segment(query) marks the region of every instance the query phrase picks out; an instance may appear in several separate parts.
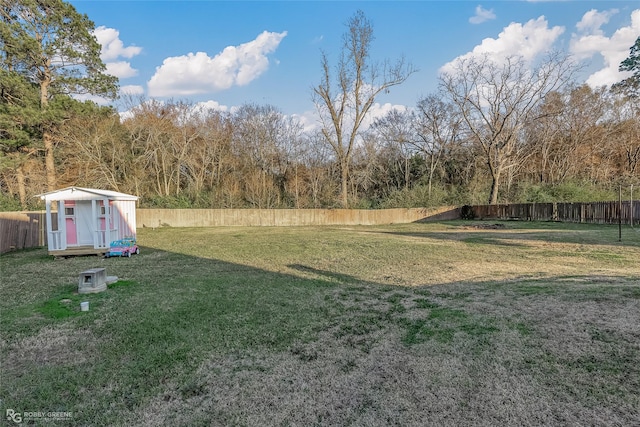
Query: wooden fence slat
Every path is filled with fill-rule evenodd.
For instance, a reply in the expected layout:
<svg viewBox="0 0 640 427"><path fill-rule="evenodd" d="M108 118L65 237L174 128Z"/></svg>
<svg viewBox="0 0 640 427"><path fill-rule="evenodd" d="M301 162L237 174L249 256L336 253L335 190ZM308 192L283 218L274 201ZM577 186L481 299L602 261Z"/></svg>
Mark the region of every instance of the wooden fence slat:
<svg viewBox="0 0 640 427"><path fill-rule="evenodd" d="M608 224L617 224L619 220L619 210L622 224L629 225L633 217L633 226L640 225L640 201L632 201L622 201L622 210L620 210L620 201L579 203L551 203L529 204L497 205L485 205L471 206L475 217L481 219L514 220L554 221L565 222Z"/></svg>
<svg viewBox="0 0 640 427"><path fill-rule="evenodd" d="M46 245L46 234L45 215L44 211L39 211L35 212L0 212L0 254L15 249L21 249Z"/></svg>

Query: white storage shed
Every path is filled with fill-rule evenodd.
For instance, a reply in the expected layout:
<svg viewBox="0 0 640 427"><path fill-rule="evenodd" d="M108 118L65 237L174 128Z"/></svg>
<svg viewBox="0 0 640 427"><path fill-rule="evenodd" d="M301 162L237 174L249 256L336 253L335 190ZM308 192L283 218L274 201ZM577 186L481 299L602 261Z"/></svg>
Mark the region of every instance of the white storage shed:
<svg viewBox="0 0 640 427"><path fill-rule="evenodd" d="M48 250L50 255L61 256L95 254L104 254L108 252L112 241L128 237L136 237L136 202L139 197L113 191L75 187L69 187L63 189L41 194L40 199L45 200ZM53 219L52 202L57 202L57 218Z"/></svg>

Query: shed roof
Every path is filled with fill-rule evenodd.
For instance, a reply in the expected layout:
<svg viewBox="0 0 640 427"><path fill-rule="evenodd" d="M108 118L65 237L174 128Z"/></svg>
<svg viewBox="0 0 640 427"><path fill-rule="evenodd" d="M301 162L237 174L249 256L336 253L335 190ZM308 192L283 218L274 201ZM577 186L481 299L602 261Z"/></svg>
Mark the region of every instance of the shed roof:
<svg viewBox="0 0 640 427"><path fill-rule="evenodd" d="M68 187L66 188L45 193L38 195L41 200L45 200L46 202L64 200L84 200L103 199L105 198L111 200L130 200L134 201L139 198L136 196L109 190L94 189L77 187Z"/></svg>

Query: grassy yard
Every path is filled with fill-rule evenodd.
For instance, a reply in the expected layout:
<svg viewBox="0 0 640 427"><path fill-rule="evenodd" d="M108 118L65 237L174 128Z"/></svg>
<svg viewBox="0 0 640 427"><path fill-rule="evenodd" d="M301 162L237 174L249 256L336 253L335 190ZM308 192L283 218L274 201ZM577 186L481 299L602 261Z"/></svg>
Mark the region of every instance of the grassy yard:
<svg viewBox="0 0 640 427"><path fill-rule="evenodd" d="M0 411L63 413L64 417L35 419L57 425L288 426L397 425L402 426L640 425L640 230L625 228L622 242L618 242L618 227L572 224L503 222L447 222L369 227L231 228L167 228L139 230L140 255L127 258L82 257L54 260L42 249L13 252L0 257ZM99 266L120 279L103 293L76 295L79 272ZM79 302L90 301L90 312L80 312Z"/></svg>

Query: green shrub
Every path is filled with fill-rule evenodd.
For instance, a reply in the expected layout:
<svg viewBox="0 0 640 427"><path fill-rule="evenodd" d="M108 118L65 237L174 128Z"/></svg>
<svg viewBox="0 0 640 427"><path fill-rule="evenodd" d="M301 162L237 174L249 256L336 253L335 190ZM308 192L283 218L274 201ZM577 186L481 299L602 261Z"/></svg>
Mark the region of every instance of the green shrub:
<svg viewBox="0 0 640 427"><path fill-rule="evenodd" d="M519 184L513 192L509 201L513 203L540 203L563 202L588 202L616 200L618 196L617 192L607 187L584 182L570 181L556 184L539 184L523 183Z"/></svg>
<svg viewBox="0 0 640 427"><path fill-rule="evenodd" d="M461 219L466 220L471 220L475 219L475 215L471 206L467 205L462 206L460 213Z"/></svg>
<svg viewBox="0 0 640 427"><path fill-rule="evenodd" d="M18 199L6 194L0 193L0 211L19 211L23 209Z"/></svg>
<svg viewBox="0 0 640 427"><path fill-rule="evenodd" d="M191 199L186 196L182 195L176 196L163 196L155 195L147 198L141 199L141 207L148 208L173 209L185 209L193 207L193 203Z"/></svg>
<svg viewBox="0 0 640 427"><path fill-rule="evenodd" d="M378 204L382 208L407 208L430 207L449 205L453 205L470 204L470 198L467 189L453 186L447 186L440 184L432 184L431 195L427 185L421 185L408 189L404 189L395 191L390 194Z"/></svg>

